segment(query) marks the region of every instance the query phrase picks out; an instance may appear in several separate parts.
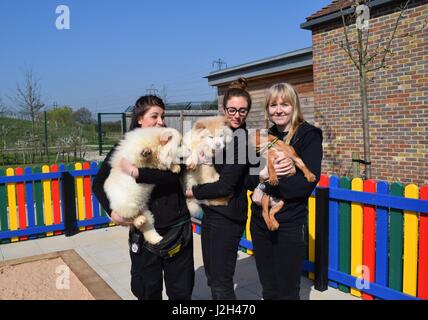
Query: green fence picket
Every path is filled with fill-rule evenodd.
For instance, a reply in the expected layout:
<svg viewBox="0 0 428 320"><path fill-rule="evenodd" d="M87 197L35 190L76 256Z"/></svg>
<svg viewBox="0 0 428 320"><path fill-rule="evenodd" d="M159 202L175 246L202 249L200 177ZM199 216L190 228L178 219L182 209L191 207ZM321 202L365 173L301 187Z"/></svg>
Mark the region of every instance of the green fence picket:
<svg viewBox="0 0 428 320"><path fill-rule="evenodd" d="M35 198L34 196L36 207L36 225L39 226L43 226L45 225L44 220L43 197L42 184L41 180L38 180L34 181L34 188ZM36 174L41 173L41 168L42 167L38 166L33 168L33 173Z"/></svg>
<svg viewBox="0 0 428 320"><path fill-rule="evenodd" d="M339 201L340 215L340 221L339 236L340 240L339 249L339 271L350 274L351 250L351 203L347 201ZM351 180L347 177L341 177L339 184L340 188L351 190ZM349 287L343 285L339 285L339 289L343 292L349 293L350 291Z"/></svg>
<svg viewBox="0 0 428 320"><path fill-rule="evenodd" d="M402 210L390 209L390 225L389 232L390 230L389 253L389 287L398 291L402 291L403 275L403 240L404 236L403 225L403 214ZM403 196L404 188L402 184L396 182L396 183L391 184L390 195L397 196Z"/></svg>
<svg viewBox="0 0 428 320"><path fill-rule="evenodd" d="M7 197L6 188L5 184L0 184L0 231L6 231L8 230L8 226L7 209L8 208L7 201ZM0 169L0 176L5 176L5 171L4 169ZM0 244L3 243L8 243L11 241L9 240L3 239L5 240L0 240Z"/></svg>

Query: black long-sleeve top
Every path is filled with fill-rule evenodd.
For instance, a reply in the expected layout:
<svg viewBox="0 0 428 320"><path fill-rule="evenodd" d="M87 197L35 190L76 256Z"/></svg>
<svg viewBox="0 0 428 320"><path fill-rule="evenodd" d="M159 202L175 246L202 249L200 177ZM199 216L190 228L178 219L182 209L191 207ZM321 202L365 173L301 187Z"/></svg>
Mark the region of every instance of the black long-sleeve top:
<svg viewBox="0 0 428 320"><path fill-rule="evenodd" d="M292 139L290 143L294 148L296 152L310 170L316 175L317 179L315 182L308 182L301 171L296 167L297 171L295 175L288 177L280 177L278 186L270 187L269 194L273 196L284 200L285 204L283 207L275 216L279 223L286 223L289 225L296 225L306 222L307 214L307 205L308 199L319 180L321 172L321 164L323 151L322 148L322 131L306 122L304 122L299 127ZM248 175L245 180L245 186L251 191L255 189L259 182L259 175ZM251 207L253 216L260 218L262 217L262 211L260 206L253 203ZM276 126L269 128L269 133L283 139L287 133L278 131Z"/></svg>
<svg viewBox="0 0 428 320"><path fill-rule="evenodd" d="M186 219L190 219L190 214L188 210L180 180L180 174L162 170L143 168L139 168L139 175L135 182L139 183L156 184L152 192L149 203L149 208L154 216L155 224L155 229L160 230L167 229L173 225ZM116 147L116 145L108 154L93 181L92 189L101 205L110 216L112 210L107 196L104 190L104 183L108 177L111 170L111 166L109 162L110 158Z"/></svg>
<svg viewBox="0 0 428 320"><path fill-rule="evenodd" d="M247 210L248 204L246 190L244 186L244 181L245 177L248 173L247 148L247 142L248 134L245 126L240 128L244 134L240 137L245 139L236 138L227 145L223 152L224 163L214 163L214 167L219 174L219 179L217 182L195 185L192 189L194 197L199 200L206 199L213 199L231 196L227 206L201 206L205 214L220 214L230 219L241 222L245 222L247 218ZM233 154L233 160L231 156Z"/></svg>

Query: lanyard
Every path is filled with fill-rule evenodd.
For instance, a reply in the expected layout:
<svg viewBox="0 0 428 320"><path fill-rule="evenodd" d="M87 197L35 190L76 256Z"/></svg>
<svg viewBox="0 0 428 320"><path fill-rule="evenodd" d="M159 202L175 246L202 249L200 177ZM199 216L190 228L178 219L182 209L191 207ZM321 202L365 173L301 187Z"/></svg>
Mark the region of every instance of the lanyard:
<svg viewBox="0 0 428 320"><path fill-rule="evenodd" d="M260 150L260 154L262 154L267 150L273 147L273 146L279 139L277 136L272 142L268 143L269 144Z"/></svg>

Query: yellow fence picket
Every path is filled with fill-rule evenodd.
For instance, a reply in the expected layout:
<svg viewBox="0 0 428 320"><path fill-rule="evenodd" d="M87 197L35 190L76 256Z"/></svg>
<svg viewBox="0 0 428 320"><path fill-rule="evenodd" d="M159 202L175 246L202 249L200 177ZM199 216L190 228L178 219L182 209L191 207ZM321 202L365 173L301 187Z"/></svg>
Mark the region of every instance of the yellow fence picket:
<svg viewBox="0 0 428 320"><path fill-rule="evenodd" d="M43 196L44 209L45 219L45 226L49 226L53 224L53 209L52 205L51 184L51 180L42 180ZM42 168L42 173L49 173L50 171L49 166L47 165L43 165ZM46 236L53 236L53 232L48 232L47 231Z"/></svg>
<svg viewBox="0 0 428 320"><path fill-rule="evenodd" d="M78 218L81 221L85 220L85 214L84 195L83 182L83 178L83 176L76 177L77 204ZM75 170L82 170L82 164L80 163L76 163L75 166ZM85 230L85 227L80 227L79 230Z"/></svg>
<svg viewBox="0 0 428 320"><path fill-rule="evenodd" d="M252 200L251 198L252 192L248 191L247 194L248 203L247 212L247 216L246 233L246 238L248 241L252 241L251 232L250 232L251 214L251 208ZM247 249L247 253L253 255L253 250Z"/></svg>
<svg viewBox="0 0 428 320"><path fill-rule="evenodd" d="M357 277L362 278L362 274L361 274L363 258L362 259L363 249L363 205L360 203L351 202L351 275ZM353 191L363 191L363 180L360 178L353 178L351 187ZM358 297L361 297L361 291L351 288L351 294Z"/></svg>
<svg viewBox="0 0 428 320"><path fill-rule="evenodd" d="M308 202L308 231L309 235L308 244L308 260L313 263L315 262L315 238L316 212L315 214L316 208L316 200L314 196L310 196ZM315 280L315 276L314 273L310 272L308 274L309 279Z"/></svg>
<svg viewBox="0 0 428 320"><path fill-rule="evenodd" d="M7 183L6 186L8 199L9 215L9 230L14 231L14 230L18 230L18 215L17 211L16 192L16 183ZM14 169L9 167L6 171L6 176L14 176ZM12 237L10 242L16 242L20 239L17 237Z"/></svg>
<svg viewBox="0 0 428 320"><path fill-rule="evenodd" d="M416 297L417 291L417 274L418 252L418 236L419 232L418 223L418 213L411 211L404 211L404 242L403 265L403 292ZM413 184L405 186L405 197L408 198L418 199L419 195L419 191L417 186Z"/></svg>

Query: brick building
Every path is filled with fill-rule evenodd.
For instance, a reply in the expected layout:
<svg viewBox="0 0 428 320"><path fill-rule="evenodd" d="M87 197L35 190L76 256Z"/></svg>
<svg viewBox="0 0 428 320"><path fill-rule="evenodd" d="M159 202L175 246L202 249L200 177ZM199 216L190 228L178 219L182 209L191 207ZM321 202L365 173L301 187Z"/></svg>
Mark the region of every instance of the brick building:
<svg viewBox="0 0 428 320"><path fill-rule="evenodd" d="M393 55L387 58L388 69L381 69L368 75L374 79L368 85L370 144L372 167L372 178L392 180L419 184L428 183L428 62L427 31L416 33L423 25L428 16L428 0L416 0L411 3L397 29L397 37L391 44ZM362 114L360 103L358 72L347 55L339 46L331 42L334 38L336 43L345 39L340 9L349 7L353 0L336 0L329 6L308 17L301 27L312 31L315 114L315 121L323 129L325 140L323 171L329 173L347 174L351 165L352 153L358 153L363 158ZM371 35L368 51L372 53L377 44L384 44L392 32L397 18L400 13L400 7L405 1L374 0L371 2L369 31ZM416 34L414 37L401 37L406 33ZM355 25L351 25L349 30L355 30Z"/></svg>
<svg viewBox="0 0 428 320"><path fill-rule="evenodd" d="M305 117L311 122L322 128L324 133L324 146L323 173L345 175L351 175L352 155L358 154L363 159L362 116L358 72L345 52L337 45L344 37L340 7L346 13L352 12L351 4L354 0L334 0L330 5L308 17L301 27L312 32L312 50L306 48L306 54L311 53L311 65L308 56L304 68L299 65L289 68L282 74L277 70L256 62L215 72L207 76L209 84L218 86L220 100L229 81L245 75L249 80L249 90L255 101L254 113L249 120L250 127L264 127L264 114L261 100L266 89L275 82L288 81L295 85L303 101ZM391 44L393 55L388 57L386 61L387 69L380 69L368 75L372 80L368 85L370 144L372 167L372 178L407 183L424 184L428 183L428 41L427 28L421 31L428 16L428 0L413 0L405 12L397 30L398 37ZM370 4L370 40L368 48L370 53L378 44L383 45L393 31L397 17L400 13L400 6L406 1L388 0L372 0ZM247 70L254 64L259 65L258 73L254 76ZM356 38L352 35L355 25L348 26L352 41ZM407 33L413 34L413 37L402 36Z"/></svg>
<svg viewBox="0 0 428 320"><path fill-rule="evenodd" d="M286 81L294 85L300 94L302 108L305 118L312 122L314 113L313 77L312 64L312 48L305 48L299 50L268 58L213 72L207 76L209 85L218 87L218 94L219 108L222 108L221 104L223 100L224 93L230 83L234 80L240 77L245 77L248 81L248 89L252 98L252 109L248 117L247 123L250 128L265 128L267 124L267 116L264 111L265 97L265 91L274 83Z"/></svg>

